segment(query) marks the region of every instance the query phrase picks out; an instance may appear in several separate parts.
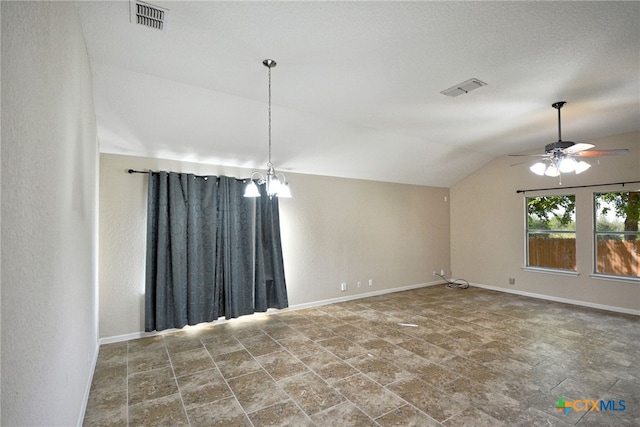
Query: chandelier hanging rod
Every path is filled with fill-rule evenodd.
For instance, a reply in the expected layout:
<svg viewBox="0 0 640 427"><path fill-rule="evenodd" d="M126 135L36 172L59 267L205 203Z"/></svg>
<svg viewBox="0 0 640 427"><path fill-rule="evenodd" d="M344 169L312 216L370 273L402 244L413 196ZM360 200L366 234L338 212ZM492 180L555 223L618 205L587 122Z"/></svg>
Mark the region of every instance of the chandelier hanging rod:
<svg viewBox="0 0 640 427"><path fill-rule="evenodd" d="M272 167L272 135L271 116L272 118L271 109L271 101L272 97L271 82L271 69L277 65L276 61L270 59L266 59L262 62L268 69L268 162L267 166Z"/></svg>
<svg viewBox="0 0 640 427"><path fill-rule="evenodd" d="M267 171L264 175L259 172L255 171L250 176L249 181L245 189L244 197L260 197L260 192L257 186L265 184L266 194L272 199L273 196L291 198L289 186L283 173L275 171L272 161L272 96L271 69L277 65L276 61L272 59L266 59L261 62L268 68L268 156ZM259 177L254 182L254 176Z"/></svg>

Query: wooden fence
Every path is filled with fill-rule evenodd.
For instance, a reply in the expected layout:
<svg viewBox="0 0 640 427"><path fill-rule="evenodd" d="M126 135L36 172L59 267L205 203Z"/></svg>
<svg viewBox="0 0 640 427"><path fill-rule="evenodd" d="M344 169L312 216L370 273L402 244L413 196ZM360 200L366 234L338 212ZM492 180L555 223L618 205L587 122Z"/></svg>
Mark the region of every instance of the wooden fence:
<svg viewBox="0 0 640 427"><path fill-rule="evenodd" d="M597 272L601 273L630 276L640 277L640 241L606 240L598 240L598 259Z"/></svg>
<svg viewBox="0 0 640 427"><path fill-rule="evenodd" d="M608 240L599 240L597 250L598 255L597 268L597 273L640 277L640 241ZM534 266L572 270L576 270L576 248L574 239L552 238L529 238L529 265Z"/></svg>

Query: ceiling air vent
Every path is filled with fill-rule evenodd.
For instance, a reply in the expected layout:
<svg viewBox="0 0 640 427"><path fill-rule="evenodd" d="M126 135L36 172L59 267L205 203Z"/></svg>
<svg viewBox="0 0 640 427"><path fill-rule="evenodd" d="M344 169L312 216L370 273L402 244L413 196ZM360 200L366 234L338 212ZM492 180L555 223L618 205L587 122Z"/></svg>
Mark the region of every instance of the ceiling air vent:
<svg viewBox="0 0 640 427"><path fill-rule="evenodd" d="M132 23L134 23L163 31L166 27L166 20L168 9L166 9L140 1L130 1L130 18Z"/></svg>
<svg viewBox="0 0 640 427"><path fill-rule="evenodd" d="M480 87L487 85L487 84L475 78L470 79L460 83L440 92L446 96L455 97L469 92Z"/></svg>

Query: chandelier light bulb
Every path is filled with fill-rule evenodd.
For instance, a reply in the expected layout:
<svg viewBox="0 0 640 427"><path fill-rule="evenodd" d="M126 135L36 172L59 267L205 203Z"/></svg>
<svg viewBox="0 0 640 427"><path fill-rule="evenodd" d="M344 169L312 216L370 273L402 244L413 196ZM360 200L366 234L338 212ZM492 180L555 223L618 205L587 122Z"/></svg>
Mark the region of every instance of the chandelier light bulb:
<svg viewBox="0 0 640 427"><path fill-rule="evenodd" d="M572 158L565 157L560 161L559 166L559 171L562 173L569 173L574 172L578 163Z"/></svg>
<svg viewBox="0 0 640 427"><path fill-rule="evenodd" d="M585 171L591 167L592 166L588 163L584 161L579 161L581 162L578 162L575 168L575 173L578 174L579 174Z"/></svg>
<svg viewBox="0 0 640 427"><path fill-rule="evenodd" d="M546 168L546 164L543 162L538 162L536 163L530 167L530 170L534 173L540 176L544 176Z"/></svg>
<svg viewBox="0 0 640 427"><path fill-rule="evenodd" d="M560 172L557 166L552 164L546 169L545 174L547 176L552 177L556 177L560 175Z"/></svg>
<svg viewBox="0 0 640 427"><path fill-rule="evenodd" d="M290 198L292 197L291 192L289 186L287 182L281 182L280 190L279 190L278 194L278 198Z"/></svg>
<svg viewBox="0 0 640 427"><path fill-rule="evenodd" d="M258 188L256 184L253 180L249 180L249 182L245 188L244 197L249 197L251 198L260 197L259 189Z"/></svg>

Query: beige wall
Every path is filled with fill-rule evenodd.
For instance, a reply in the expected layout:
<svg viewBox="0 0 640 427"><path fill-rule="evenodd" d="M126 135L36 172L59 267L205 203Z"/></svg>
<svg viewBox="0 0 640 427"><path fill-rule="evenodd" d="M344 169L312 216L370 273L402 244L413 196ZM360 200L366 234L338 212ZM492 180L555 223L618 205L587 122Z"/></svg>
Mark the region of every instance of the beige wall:
<svg viewBox="0 0 640 427"><path fill-rule="evenodd" d="M558 185L558 178L540 177L530 172L527 164L510 167L520 158L506 157L498 158L451 188L451 257L454 276L464 278L471 282L513 292L539 294L550 298L571 300L598 307L605 306L613 307L629 312L640 313L640 282L632 283L592 278L592 195L595 191L640 190L640 183L626 186L607 186L549 191L535 191L517 195L516 190L598 184L640 180L640 133L635 132L586 142L594 143L598 149L615 148L628 148L631 153L625 156L587 159L593 166L581 175L563 176L562 186ZM578 277L523 271L525 240L524 233L525 197L546 194L576 194L576 220L577 268L579 273ZM515 285L507 284L510 277L517 279Z"/></svg>
<svg viewBox="0 0 640 427"><path fill-rule="evenodd" d="M432 270L449 269L449 204L445 199L449 194L448 189L306 175L286 174L294 196L280 201L284 261L290 306L306 306L329 300L349 298L434 282ZM108 339L139 334L144 330L143 313L146 231L147 177L142 174L130 175L124 171L130 168L141 170L146 169L248 177L251 170L193 163L106 154L102 154L100 168L100 336ZM348 291L340 292L340 282L348 282ZM373 279L373 287L368 286L369 279ZM362 288L356 288L359 280Z"/></svg>
<svg viewBox="0 0 640 427"><path fill-rule="evenodd" d="M2 362L1 366L2 426L77 425L81 422L97 353L97 212L98 152L89 63L74 3L38 2L2 2L2 261Z"/></svg>

